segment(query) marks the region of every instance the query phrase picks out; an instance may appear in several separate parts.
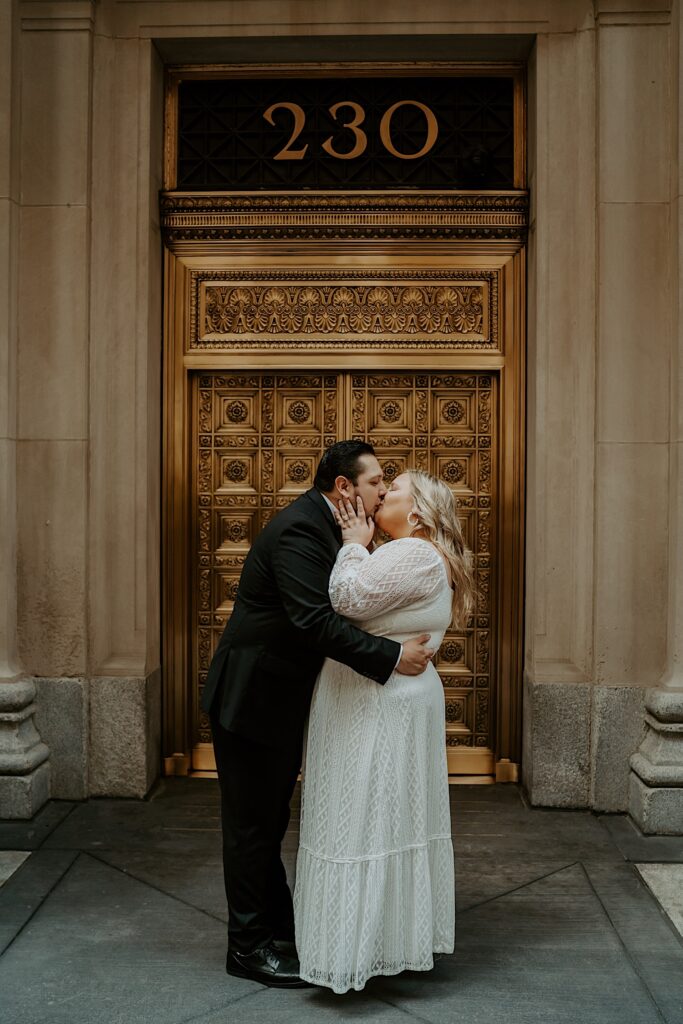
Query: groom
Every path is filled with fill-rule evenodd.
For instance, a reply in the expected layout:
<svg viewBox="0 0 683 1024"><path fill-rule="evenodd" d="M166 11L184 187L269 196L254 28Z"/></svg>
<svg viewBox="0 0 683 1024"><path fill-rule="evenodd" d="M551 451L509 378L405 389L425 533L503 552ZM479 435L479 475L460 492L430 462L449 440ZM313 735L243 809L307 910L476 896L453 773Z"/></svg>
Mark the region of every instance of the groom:
<svg viewBox="0 0 683 1024"><path fill-rule="evenodd" d="M230 974L278 987L303 987L295 948L292 899L279 849L290 819L289 805L301 763L303 735L316 677L326 656L345 664L368 678L368 685L384 684L395 669L409 676L423 673L432 652L426 649L427 635L400 643L365 633L332 610L328 594L329 579L342 539L332 511L340 498L361 499L367 514L374 516L386 493L381 468L369 443L343 440L324 451L312 487L276 516L256 538L245 561L232 614L210 664L201 707L209 713L221 791L224 873L229 912L227 970Z"/></svg>

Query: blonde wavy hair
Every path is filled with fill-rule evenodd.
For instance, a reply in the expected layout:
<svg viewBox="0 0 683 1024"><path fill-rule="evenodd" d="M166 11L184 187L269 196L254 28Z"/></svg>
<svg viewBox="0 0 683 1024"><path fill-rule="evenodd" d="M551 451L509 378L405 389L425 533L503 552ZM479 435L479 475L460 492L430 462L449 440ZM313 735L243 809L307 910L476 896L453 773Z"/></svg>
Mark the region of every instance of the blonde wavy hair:
<svg viewBox="0 0 683 1024"><path fill-rule="evenodd" d="M448 564L454 593L452 604L452 623L458 629L464 628L474 608L476 591L473 574L473 556L465 543L454 497L451 491L444 482L422 471L410 469L407 472L414 501L414 508L411 514L416 520L411 531L411 536L420 534L434 545Z"/></svg>

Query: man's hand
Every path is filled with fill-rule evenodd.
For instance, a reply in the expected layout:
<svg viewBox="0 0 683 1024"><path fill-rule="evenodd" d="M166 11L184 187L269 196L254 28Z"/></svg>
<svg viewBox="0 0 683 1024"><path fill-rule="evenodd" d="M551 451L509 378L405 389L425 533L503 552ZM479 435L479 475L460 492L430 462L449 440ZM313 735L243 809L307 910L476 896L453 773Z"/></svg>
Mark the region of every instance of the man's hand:
<svg viewBox="0 0 683 1024"><path fill-rule="evenodd" d="M424 672L431 658L435 652L425 646L430 639L430 634L422 634L417 637L403 642L403 651L402 656L396 668L397 672L410 676L420 675Z"/></svg>

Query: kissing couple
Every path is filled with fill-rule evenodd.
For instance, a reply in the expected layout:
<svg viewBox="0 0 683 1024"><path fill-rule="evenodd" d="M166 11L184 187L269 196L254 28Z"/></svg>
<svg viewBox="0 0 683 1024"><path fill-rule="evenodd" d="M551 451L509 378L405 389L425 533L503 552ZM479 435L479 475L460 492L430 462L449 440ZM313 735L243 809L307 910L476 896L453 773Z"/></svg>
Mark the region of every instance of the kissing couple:
<svg viewBox="0 0 683 1024"><path fill-rule="evenodd" d="M387 485L372 445L343 440L324 451L312 487L274 517L256 538L245 561L233 610L211 662L201 704L210 715L221 794L224 873L229 914L227 973L277 987L325 986L338 993L363 988L369 977L432 969L435 953L452 953L455 939L454 867L445 743L444 688L431 660L451 622L463 629L473 607L472 557L464 542L453 495L443 482L419 470L406 470ZM280 848L290 817L290 802L300 768L302 773L300 839L293 897L288 886ZM379 546L374 543L375 524L392 540Z"/></svg>

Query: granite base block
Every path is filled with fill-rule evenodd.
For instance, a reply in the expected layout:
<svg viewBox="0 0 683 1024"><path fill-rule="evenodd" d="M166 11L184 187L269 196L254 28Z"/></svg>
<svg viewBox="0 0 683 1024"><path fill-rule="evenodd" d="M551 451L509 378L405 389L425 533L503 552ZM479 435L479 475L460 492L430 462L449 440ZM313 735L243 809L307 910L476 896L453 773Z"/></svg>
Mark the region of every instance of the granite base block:
<svg viewBox="0 0 683 1024"><path fill-rule="evenodd" d="M645 734L644 709L645 690L640 686L614 686L594 685L592 689L591 754L591 784L590 805L594 810L614 812L627 810L630 772L629 758L637 749Z"/></svg>
<svg viewBox="0 0 683 1024"><path fill-rule="evenodd" d="M645 835L683 835L683 788L675 787L650 787L637 776L635 772L631 772L629 782L629 812Z"/></svg>
<svg viewBox="0 0 683 1024"><path fill-rule="evenodd" d="M49 761L45 761L31 772L20 775L3 775L0 779L0 819L31 819L37 812L50 798L50 774Z"/></svg>
<svg viewBox="0 0 683 1024"><path fill-rule="evenodd" d="M50 750L51 794L53 798L73 800L86 799L88 791L88 680L81 678L36 678L36 724L41 735Z"/></svg>
<svg viewBox="0 0 683 1024"><path fill-rule="evenodd" d="M161 678L160 669L146 677L95 677L90 680L90 715L89 720L90 742L89 790L91 796L144 797L160 773L161 697Z"/></svg>
<svg viewBox="0 0 683 1024"><path fill-rule="evenodd" d="M579 808L590 806L590 743L591 687L585 684L545 683L533 681L526 677L524 689L524 722L523 781L530 803L535 806Z"/></svg>

